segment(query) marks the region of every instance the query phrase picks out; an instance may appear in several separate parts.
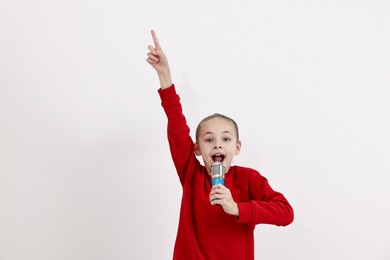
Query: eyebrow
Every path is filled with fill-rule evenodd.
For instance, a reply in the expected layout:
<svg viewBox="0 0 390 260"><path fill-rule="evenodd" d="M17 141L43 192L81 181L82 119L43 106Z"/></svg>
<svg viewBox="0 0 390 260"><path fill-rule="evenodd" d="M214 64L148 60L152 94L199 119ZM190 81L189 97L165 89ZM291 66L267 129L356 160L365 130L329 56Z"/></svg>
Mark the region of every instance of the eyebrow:
<svg viewBox="0 0 390 260"><path fill-rule="evenodd" d="M223 134L227 133L231 135L233 135L231 132L226 130L227 131L222 131ZM206 132L203 136L207 135L208 134L215 134L212 132Z"/></svg>

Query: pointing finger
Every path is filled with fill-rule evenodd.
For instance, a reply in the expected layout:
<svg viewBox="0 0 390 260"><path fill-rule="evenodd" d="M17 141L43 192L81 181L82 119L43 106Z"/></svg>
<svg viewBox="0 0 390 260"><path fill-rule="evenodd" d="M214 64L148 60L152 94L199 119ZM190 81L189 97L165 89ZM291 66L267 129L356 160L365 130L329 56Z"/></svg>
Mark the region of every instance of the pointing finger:
<svg viewBox="0 0 390 260"><path fill-rule="evenodd" d="M151 32L155 46L156 50L157 49L161 48L156 34L154 30L151 31Z"/></svg>

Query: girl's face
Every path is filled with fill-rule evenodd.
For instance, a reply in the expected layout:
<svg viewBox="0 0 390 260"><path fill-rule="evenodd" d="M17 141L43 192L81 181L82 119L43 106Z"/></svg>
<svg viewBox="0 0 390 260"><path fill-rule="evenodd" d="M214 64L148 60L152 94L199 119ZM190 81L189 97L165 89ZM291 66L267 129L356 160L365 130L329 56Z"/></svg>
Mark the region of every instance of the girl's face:
<svg viewBox="0 0 390 260"><path fill-rule="evenodd" d="M237 140L235 129L232 123L227 120L222 118L216 117L203 122L200 128L199 134L198 141L195 145L195 154L198 156L202 156L205 166L209 174L211 173L211 165L215 162L222 162L225 167L225 173L229 171L234 155L238 155L240 151L241 145L240 141Z"/></svg>

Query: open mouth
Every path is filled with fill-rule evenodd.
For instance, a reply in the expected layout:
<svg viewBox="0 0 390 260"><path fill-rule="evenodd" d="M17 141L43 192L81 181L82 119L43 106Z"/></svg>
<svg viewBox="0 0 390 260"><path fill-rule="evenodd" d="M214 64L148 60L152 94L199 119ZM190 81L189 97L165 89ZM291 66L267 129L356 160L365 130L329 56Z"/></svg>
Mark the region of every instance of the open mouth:
<svg viewBox="0 0 390 260"><path fill-rule="evenodd" d="M224 160L225 156L221 154L216 154L212 155L212 160L215 162L222 162Z"/></svg>

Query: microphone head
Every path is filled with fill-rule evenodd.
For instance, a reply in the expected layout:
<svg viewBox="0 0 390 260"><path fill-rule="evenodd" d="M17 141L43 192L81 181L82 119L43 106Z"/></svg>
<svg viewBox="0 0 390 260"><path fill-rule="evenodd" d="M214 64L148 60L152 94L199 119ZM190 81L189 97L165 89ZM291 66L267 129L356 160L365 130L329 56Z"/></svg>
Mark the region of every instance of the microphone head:
<svg viewBox="0 0 390 260"><path fill-rule="evenodd" d="M217 185L215 184L220 184L224 185L224 184L225 166L221 163L223 162L214 162L211 167L212 182L212 186Z"/></svg>
<svg viewBox="0 0 390 260"><path fill-rule="evenodd" d="M224 177L224 171L225 169L224 165L220 162L214 162L212 165L211 170L211 174L214 178L214 176L217 177L217 176Z"/></svg>

